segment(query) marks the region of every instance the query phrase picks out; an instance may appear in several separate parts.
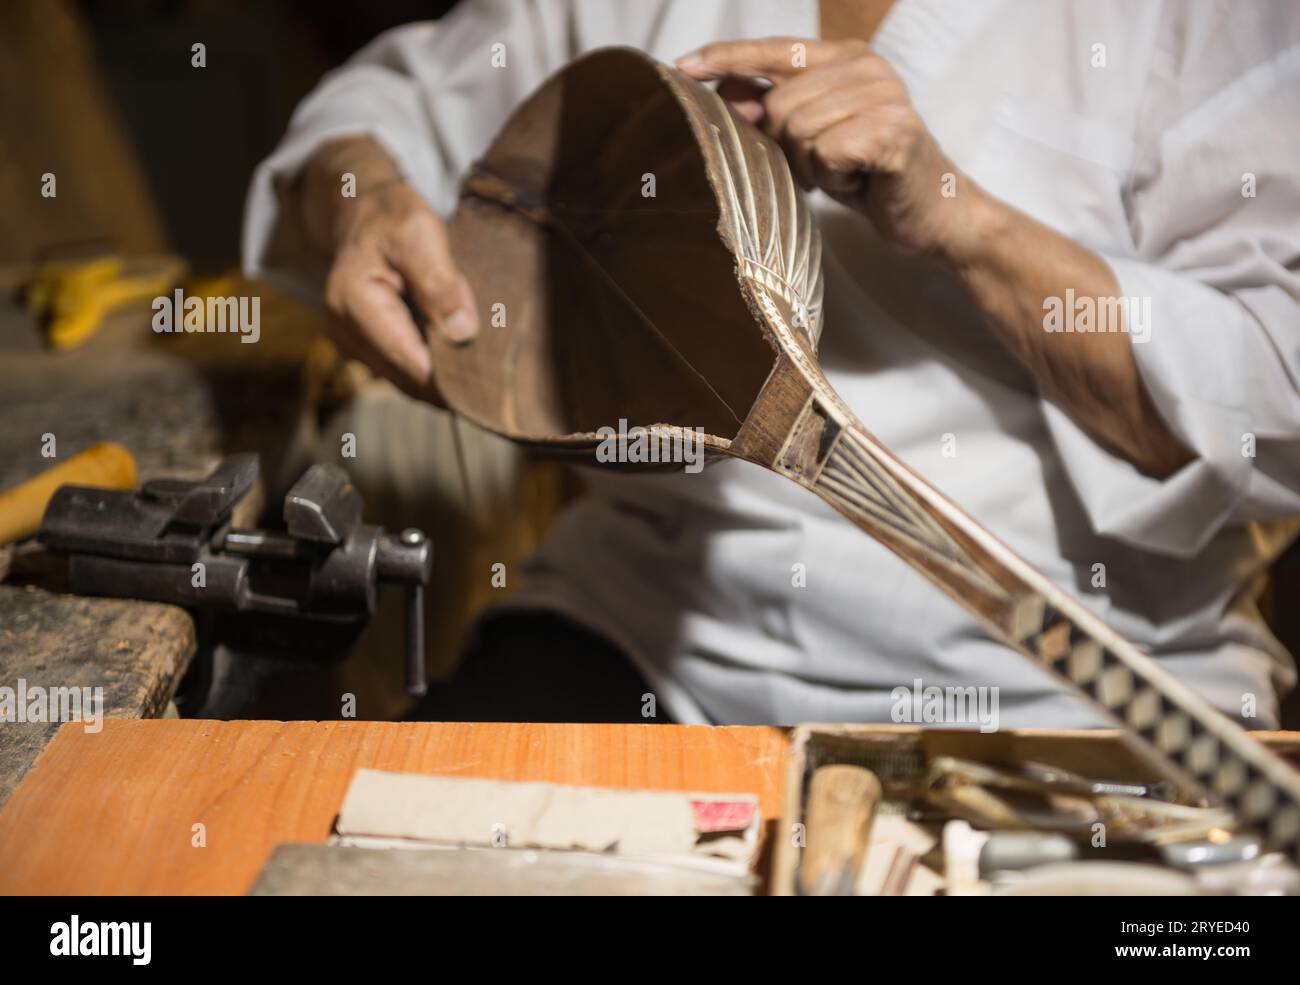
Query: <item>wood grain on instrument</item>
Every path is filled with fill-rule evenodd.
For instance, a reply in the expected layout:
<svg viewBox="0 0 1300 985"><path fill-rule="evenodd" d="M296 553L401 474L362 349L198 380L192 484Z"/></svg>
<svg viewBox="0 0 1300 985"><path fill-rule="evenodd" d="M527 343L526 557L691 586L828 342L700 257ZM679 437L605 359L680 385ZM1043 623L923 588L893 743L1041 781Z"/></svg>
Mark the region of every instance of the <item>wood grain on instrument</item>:
<svg viewBox="0 0 1300 985"><path fill-rule="evenodd" d="M656 725L464 724L348 722L224 722L189 720L134 721L108 720L102 733L88 735L76 724L64 726L0 814L0 894L237 894L246 892L278 843L325 841L355 770L360 767L440 775L540 781L610 787L757 794L765 820L779 816L787 735L782 729L759 727L720 728ZM193 844L200 829L207 847Z"/></svg>

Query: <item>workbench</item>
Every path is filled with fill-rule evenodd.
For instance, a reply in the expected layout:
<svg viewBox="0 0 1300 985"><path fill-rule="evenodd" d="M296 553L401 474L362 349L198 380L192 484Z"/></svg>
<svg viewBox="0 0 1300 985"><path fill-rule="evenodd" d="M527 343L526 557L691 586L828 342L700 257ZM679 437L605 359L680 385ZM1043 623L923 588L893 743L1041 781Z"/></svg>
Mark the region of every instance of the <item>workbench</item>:
<svg viewBox="0 0 1300 985"><path fill-rule="evenodd" d="M788 734L779 728L642 725L497 724L344 722L227 722L174 720L109 720L101 733L89 734L76 722L64 726L0 813L0 894L241 894L247 892L277 843L326 840L354 772L360 767L451 776L543 781L594 786L704 792L751 792L757 795L769 842L781 811Z"/></svg>
<svg viewBox="0 0 1300 985"><path fill-rule="evenodd" d="M785 788L794 732L779 727L592 724L315 722L107 719L101 732L89 733L78 723L64 724L0 813L0 895L235 895L248 893L278 845L326 843L356 770L363 768L451 777L543 782L613 788L756 795L761 813L759 876L768 876L791 796ZM1076 734L1080 740L1066 760L1071 768L1123 772L1121 754L1095 762L1096 753L1114 745L1114 734ZM970 735L993 760L1072 733L1029 732ZM1256 737L1284 755L1300 749L1300 733L1260 733ZM950 752L958 733L938 731L935 752Z"/></svg>
<svg viewBox="0 0 1300 985"><path fill-rule="evenodd" d="M256 451L272 464L283 460L300 412L303 357L315 328L299 308L268 295L263 297L262 338L257 345L241 345L238 336L158 336L149 329L151 308L143 302L109 316L85 345L66 351L51 351L42 344L39 328L16 301L0 297L0 489L12 487L100 441L116 441L133 452L142 481L159 476L196 477L206 474L229 451ZM17 687L19 681L44 688L103 686L105 715L152 718L164 713L195 652L194 625L185 610L156 603L84 598L22 584L0 583L0 686ZM58 727L41 722L0 722L0 805L4 802ZM56 457L46 458L47 435L54 436ZM260 292L261 288L237 282L233 290Z"/></svg>
<svg viewBox="0 0 1300 985"><path fill-rule="evenodd" d="M195 627L186 612L173 606L124 600L80 598L31 588L0 586L0 685L17 689L21 680L29 687L103 687L103 716L135 718L162 716L195 651ZM58 731L59 723L21 721L0 723L0 806L6 801L37 757Z"/></svg>

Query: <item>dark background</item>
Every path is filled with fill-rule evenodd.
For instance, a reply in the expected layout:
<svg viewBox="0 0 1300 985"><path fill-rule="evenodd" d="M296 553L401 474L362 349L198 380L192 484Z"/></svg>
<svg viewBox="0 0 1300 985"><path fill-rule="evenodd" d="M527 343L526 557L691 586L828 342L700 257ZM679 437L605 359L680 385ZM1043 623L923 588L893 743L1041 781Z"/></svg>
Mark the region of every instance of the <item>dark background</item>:
<svg viewBox="0 0 1300 985"><path fill-rule="evenodd" d="M198 266L220 267L236 263L244 196L253 167L271 151L283 133L295 105L331 67L336 66L383 31L400 24L439 17L453 6L456 0L353 0L349 2L294 0L77 0L94 46L94 57L153 189L173 250ZM191 46L197 41L207 45L207 68L191 68Z"/></svg>

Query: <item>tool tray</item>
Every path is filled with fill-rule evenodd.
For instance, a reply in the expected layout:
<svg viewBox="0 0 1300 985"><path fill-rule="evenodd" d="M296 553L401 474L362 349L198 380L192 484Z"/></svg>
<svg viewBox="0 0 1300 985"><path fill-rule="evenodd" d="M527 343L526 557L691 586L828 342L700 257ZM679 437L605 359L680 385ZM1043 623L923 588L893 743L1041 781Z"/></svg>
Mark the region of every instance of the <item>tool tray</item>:
<svg viewBox="0 0 1300 985"><path fill-rule="evenodd" d="M771 890L774 895L794 895L801 851L793 834L804 821L809 781L814 770L826 764L850 764L862 766L877 774L883 787L879 813L903 813L908 803L899 799L898 782L925 772L933 759L948 756L995 766L1013 767L1029 762L1046 763L1090 779L1150 783L1163 779L1122 742L1120 730L1081 730L1025 729L982 733L972 729L925 728L907 725L805 724L794 729L788 761L782 814L773 852ZM1252 737L1300 769L1300 732L1255 732Z"/></svg>

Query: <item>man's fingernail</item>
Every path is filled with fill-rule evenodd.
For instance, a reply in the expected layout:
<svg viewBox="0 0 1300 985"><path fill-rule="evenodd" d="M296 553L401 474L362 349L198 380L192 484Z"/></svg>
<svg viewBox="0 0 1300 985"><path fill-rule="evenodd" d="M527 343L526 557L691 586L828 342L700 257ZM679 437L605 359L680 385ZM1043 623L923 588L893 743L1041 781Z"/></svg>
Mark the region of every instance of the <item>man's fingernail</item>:
<svg viewBox="0 0 1300 985"><path fill-rule="evenodd" d="M702 55L699 50L694 50L678 58L675 63L678 68L684 70L695 70L703 67L705 63Z"/></svg>
<svg viewBox="0 0 1300 985"><path fill-rule="evenodd" d="M467 342L475 335L475 319L473 313L463 306L441 321L441 328L444 335L453 342Z"/></svg>

